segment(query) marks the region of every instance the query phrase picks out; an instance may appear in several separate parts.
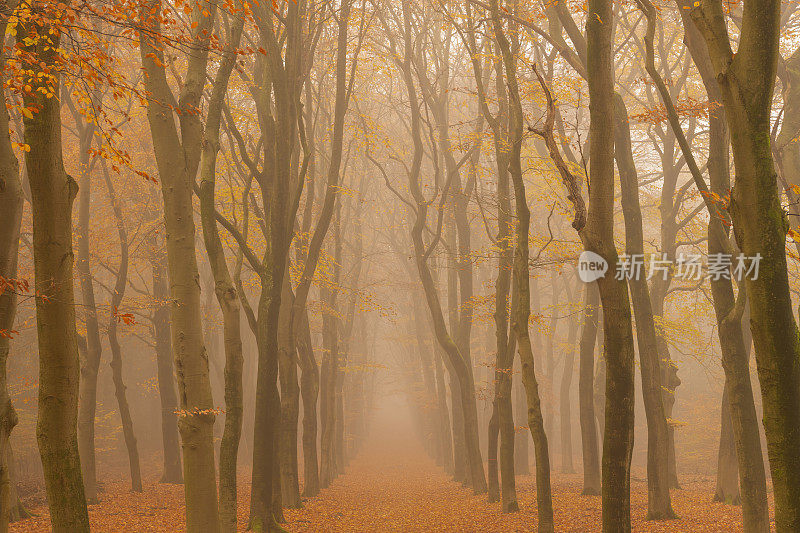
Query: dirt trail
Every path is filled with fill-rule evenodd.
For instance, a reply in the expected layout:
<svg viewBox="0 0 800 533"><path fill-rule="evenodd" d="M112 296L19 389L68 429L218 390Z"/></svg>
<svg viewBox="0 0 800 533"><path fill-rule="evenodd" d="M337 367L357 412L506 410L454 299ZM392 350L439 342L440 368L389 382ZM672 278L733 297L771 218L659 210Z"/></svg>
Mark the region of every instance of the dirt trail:
<svg viewBox="0 0 800 533"><path fill-rule="evenodd" d="M308 500L303 510L287 512L287 530L294 532L414 532L437 531L480 532L536 532L535 479L531 476L519 476L517 483L521 511L513 514L502 514L499 504L489 504L485 495L473 495L471 490L456 483L430 460L412 434L406 417L386 418L377 413L372 434L357 457L353 459L346 472L316 498ZM710 480L684 482L684 489L673 493L673 504L681 520L654 523L646 521L646 483L633 482L632 509L635 532L712 532L727 533L741 530L741 508L711 503L713 484ZM556 530L568 532L600 531L601 507L600 497L581 497L581 475L555 475L553 480Z"/></svg>
<svg viewBox="0 0 800 533"><path fill-rule="evenodd" d="M535 480L530 476L519 476L517 483L521 512L503 515L498 504L489 504L485 495L473 496L472 491L454 482L428 458L412 434L411 425L406 415L389 411L394 407L388 406L376 413L371 435L343 474L317 497L306 500L304 509L286 511L287 523L283 526L290 532L461 532L524 532L536 530ZM99 504L90 506L91 530L99 532L175 532L184 530L183 487L158 484L156 475L149 476L143 494L130 494L128 482L123 480L106 485ZM640 481L633 483L632 508L635 532L712 532L727 533L741 530L741 508L710 502L714 483L708 479L697 481L684 480L684 490L673 491L673 505L682 519L661 523L646 522L646 484ZM600 531L600 497L581 497L581 475L557 475L553 477L556 530L566 532ZM35 509L39 517L11 525L13 532L50 532L46 506ZM241 472L239 518L240 529L244 532L249 510L249 474Z"/></svg>

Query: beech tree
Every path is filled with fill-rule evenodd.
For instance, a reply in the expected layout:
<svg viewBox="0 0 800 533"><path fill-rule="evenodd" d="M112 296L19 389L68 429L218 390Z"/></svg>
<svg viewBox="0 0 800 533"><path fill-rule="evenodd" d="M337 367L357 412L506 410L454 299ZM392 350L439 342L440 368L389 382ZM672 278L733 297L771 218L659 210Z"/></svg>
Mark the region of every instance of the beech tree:
<svg viewBox="0 0 800 533"><path fill-rule="evenodd" d="M26 81L31 89L23 93L24 117L24 141L31 151L26 151L25 162L30 182L32 208L37 321L40 366L39 405L37 433L53 529L59 532L89 531L89 522L83 485L77 441L79 365L74 303L72 259L72 206L77 193L77 184L65 171L63 163L60 122L59 75L56 65L60 37L59 16L64 10L43 2L38 2L26 11L17 28L18 47L28 55L22 57L23 68L30 73Z"/></svg>

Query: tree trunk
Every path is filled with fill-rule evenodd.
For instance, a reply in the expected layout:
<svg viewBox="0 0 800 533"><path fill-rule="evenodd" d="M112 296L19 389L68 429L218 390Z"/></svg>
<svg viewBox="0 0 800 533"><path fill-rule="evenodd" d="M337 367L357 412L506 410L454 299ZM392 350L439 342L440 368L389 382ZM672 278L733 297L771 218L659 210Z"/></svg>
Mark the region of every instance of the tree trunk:
<svg viewBox="0 0 800 533"><path fill-rule="evenodd" d="M586 289L584 300L585 304L585 314L582 329L580 343L579 396L579 415L581 430L583 469L583 495L599 495L601 490L600 463L597 430L594 409L594 358L599 316L599 293L596 284L590 284Z"/></svg>
<svg viewBox="0 0 800 533"><path fill-rule="evenodd" d="M323 355L323 377L319 374L310 340L310 332L307 336L308 319L305 307L313 277L316 270L323 244L331 223L337 203L343 149L344 123L349 101L347 73L347 43L352 1L342 1L338 21L336 67L336 92L330 160L327 176L327 185L321 213L307 252L302 254L303 272L296 291L292 313L292 328L296 336L302 336L301 340L295 339L302 369L301 388L304 406L304 446L305 480L304 495L313 496L331 481L325 477L330 473L321 471L326 460L325 451L322 451L321 464L318 472L316 442L317 427L316 404L317 396L321 393L320 402L326 401L325 364ZM325 425L325 406L321 405L320 417ZM313 188L307 196L307 201L313 201ZM309 215L306 223L311 224Z"/></svg>
<svg viewBox="0 0 800 533"><path fill-rule="evenodd" d="M630 305L626 283L615 279L613 275L608 275L598 281L603 310L606 371L606 400L602 471L603 531L621 533L631 531L630 505L630 468L633 448L634 426L634 352ZM587 35L587 69L590 100L590 126L589 213L585 234L587 249L601 256L608 264L610 273L617 272L618 258L614 243L614 109L613 104L614 82L612 4L611 0L589 0L586 29Z"/></svg>
<svg viewBox="0 0 800 533"><path fill-rule="evenodd" d="M82 469L82 473L87 501L93 503L98 502L98 491L96 475L95 424L97 397L97 382L102 353L98 316L94 290L94 281L90 268L90 235L89 230L91 211L91 190L92 174L89 167L89 150L94 139L95 128L90 125L79 129L80 134L80 162L81 174L78 201L78 222L76 230L77 244L77 257L76 266L80 283L86 333L86 348L81 363L78 424L78 443ZM85 121L79 114L77 120Z"/></svg>
<svg viewBox="0 0 800 533"><path fill-rule="evenodd" d="M742 322L746 292L738 295L741 301L737 303L731 279L711 279L711 288L717 320L724 369L726 377L722 411L722 433L719 455L717 493L727 503L738 503L741 490L744 530L750 532L765 532L770 530L765 470L758 425L758 420L750 378L749 358L749 338L746 342ZM729 140L724 108L718 108L709 113L709 154L708 167L712 193L726 195L730 188ZM704 81L710 99L721 100L719 86L714 78L708 51L692 22L686 19L689 24L685 40ZM726 253L723 244L729 236L720 219L729 215L722 210L713 214L709 226L709 254ZM726 430L732 433L734 448L724 446L722 439ZM735 461L732 469L726 459L726 455ZM723 478L727 472L732 481Z"/></svg>
<svg viewBox="0 0 800 533"><path fill-rule="evenodd" d="M559 408L562 452L562 472L567 473L574 473L572 438L571 393L571 386L574 373L574 363L578 328L579 324L576 317L571 322L567 344L560 390L560 397Z"/></svg>
<svg viewBox="0 0 800 533"><path fill-rule="evenodd" d="M177 130L171 102L174 98L168 85L163 51L155 36L160 34L160 0L149 0L140 7L140 18L149 31L141 32L140 45L145 84L149 96L147 112L164 202L166 241L171 302L170 311L173 354L175 358L180 406L178 424L182 442L186 499L186 527L189 532L217 532L219 528L213 430L215 415L209 375L208 356L203 339L200 292L195 244L195 230L192 201L193 187L200 158L202 126L197 112L206 78L208 47L204 46L211 34L216 8L213 3L206 4L207 14L194 10L194 44L188 51L188 64L181 91L180 136Z"/></svg>
<svg viewBox="0 0 800 533"><path fill-rule="evenodd" d="M243 414L243 388L242 381L243 355L241 333L241 315L239 298L228 267L217 224L215 208L216 163L220 145L219 133L223 104L229 81L236 59L236 52L243 32L244 18L236 17L227 40L220 65L215 78L210 99L200 163L200 185L198 193L201 204L201 218L204 241L214 279L214 292L222 313L225 356L224 387L225 405L225 421L219 454L219 505L220 529L224 533L237 531L237 466Z"/></svg>
<svg viewBox="0 0 800 533"><path fill-rule="evenodd" d="M291 282L287 274L284 283L284 289L282 298L280 322L281 326L278 333L279 347L279 375L281 390L281 424L279 440L280 472L282 501L285 507L297 509L302 507L300 496L297 447L299 410L299 387L297 377L297 358L295 348L294 336L292 330L292 311L294 296L291 290Z"/></svg>
<svg viewBox="0 0 800 533"><path fill-rule="evenodd" d="M337 303L341 280L341 258L342 250L340 209L337 210L333 231L333 254L334 260L333 275L331 279L326 280L327 287L321 288L324 305L323 324L323 355L320 393L321 443L320 488L327 488L337 475L336 450L337 441L336 437L337 425L341 423L337 415L336 394L340 353L339 324L339 315L337 311Z"/></svg>
<svg viewBox="0 0 800 533"><path fill-rule="evenodd" d="M450 417L447 403L446 388L444 377L444 370L442 362L442 356L439 350L434 347L432 352L435 363L436 395L438 418L440 431L441 445L445 471L450 474L454 474L453 449L453 437L451 431Z"/></svg>
<svg viewBox="0 0 800 533"><path fill-rule="evenodd" d="M414 317L414 330L421 367L424 386L423 399L425 407L425 444L432 452L438 466L443 466L445 461L442 448L441 430L438 409L429 407L436 405L436 388L432 356L425 342L426 338L423 320L424 314L416 290L412 295L412 306Z"/></svg>
<svg viewBox="0 0 800 533"><path fill-rule="evenodd" d="M18 271L18 257L21 223L24 205L22 185L19 172L19 163L13 151L9 130L9 116L4 92L0 107L0 210L4 215L4 223L0 224L0 279L9 280L16 280ZM13 487L14 480L11 474L11 451L10 433L19 421L8 393L7 364L14 327L17 303L17 290L13 288L0 289L0 533L7 533L12 509L16 504ZM0 24L0 31L4 36L8 18L4 17ZM5 81L0 73L0 82ZM6 59L3 55L3 66Z"/></svg>
<svg viewBox="0 0 800 533"><path fill-rule="evenodd" d="M300 390L303 404L303 433L302 437L304 472L304 479L303 496L308 497L316 496L320 489L317 449L317 412L320 381L319 370L314 356L307 312L304 308L300 317L299 330L295 330L296 338L296 346L301 366Z"/></svg>
<svg viewBox="0 0 800 533"><path fill-rule="evenodd" d="M494 33L501 52L505 70L510 112L509 130L511 145L509 157L509 173L513 183L517 221L516 225L512 291L511 326L517 342L522 368L522 380L526 391L528 423L533 440L536 460L536 471L538 526L540 532L554 532L548 440L545 431L529 329L530 306L529 247L530 211L528 207L521 160L524 118L517 78L516 61L502 27L497 0L492 0L491 4Z"/></svg>
<svg viewBox="0 0 800 533"><path fill-rule="evenodd" d="M555 269L550 270L550 286L551 292L549 328L546 338L546 347L545 351L546 357L542 362L543 384L543 402L545 406L544 415L545 432L553 438L548 440L548 447L551 457L553 453L553 445L555 430L555 416L554 412L556 408L555 393L555 342L558 331L559 296L561 289L558 282L558 275ZM538 287L534 286L534 291L538 293Z"/></svg>
<svg viewBox="0 0 800 533"><path fill-rule="evenodd" d="M744 285L735 299L731 280L711 277L711 285L723 357L723 366L726 373L726 387L731 409L730 416L736 438L743 494L743 511L745 531L769 531L769 518L766 496L766 483L749 372L748 351L744 341L742 326L746 293ZM708 167L712 186L705 200L710 215L709 228L709 255L731 253L732 247L728 241L728 229L725 225L728 215L726 208L711 201L711 194L726 195L730 188L728 142L724 110L715 108L709 115L710 138ZM689 145L681 129L677 114L664 82L654 65L653 37L657 15L655 7L646 0L641 3L648 18L648 35L646 39L648 58L648 71L658 87L668 111L669 119L698 188L705 192L707 188ZM712 61L687 13L683 13L686 30L686 42L704 81L710 99L717 101L723 100L718 79L713 74Z"/></svg>
<svg viewBox="0 0 800 533"><path fill-rule="evenodd" d="M512 384L513 404L513 413L515 428L515 446L514 450L515 470L515 475L530 475L529 442L530 441L527 417L527 410L524 386L522 385L521 380L517 380ZM511 341L515 344L515 339L512 335Z"/></svg>
<svg viewBox="0 0 800 533"><path fill-rule="evenodd" d="M743 12L740 43L736 54L732 52L721 4L715 2L695 7L690 13L706 40L715 76L719 84L731 137L736 175L736 182L731 196L730 211L737 243L745 257L761 257L759 276L749 276L745 284L750 303L751 325L763 402L763 419L775 497L775 520L778 531L800 531L800 339L794 317L788 277L785 244L789 224L778 194L776 173L770 144L771 110L779 49L781 1L771 0L758 3L748 2Z"/></svg>
<svg viewBox="0 0 800 533"><path fill-rule="evenodd" d="M117 312L123 300L128 280L129 252L128 236L124 225L122 210L114 190L112 182L104 161L102 161L103 174L114 216L120 242L121 256L114 289L111 300L111 307L112 311L109 318L108 335L112 355L111 366L116 398L120 415L124 439L128 454L132 488L133 492L142 492L142 484L139 453L136 438L122 374L122 350L118 337L118 324L122 319Z"/></svg>
<svg viewBox="0 0 800 533"><path fill-rule="evenodd" d="M732 422L731 407L728 388L724 387L722 399L721 418L721 425L718 454L715 493L712 501L733 505L741 505L736 447Z"/></svg>
<svg viewBox="0 0 800 533"><path fill-rule="evenodd" d="M668 451L670 447L669 431L662 401L661 368L649 288L643 273L633 276L628 280L633 308L636 319L636 335L638 340L643 397L648 431L647 461L648 501L648 520L676 519L670 500ZM628 114L624 101L618 92L614 94L615 139L616 159L620 177L621 195L626 232L626 249L629 256L644 256L644 243L642 214L639 199L638 175L636 171L631 145Z"/></svg>
<svg viewBox="0 0 800 533"><path fill-rule="evenodd" d="M414 145L412 162L408 174L408 182L416 207L416 215L411 232L415 261L433 323L433 328L437 341L444 352L453 370L453 374L458 384L460 396L460 402L464 420L464 428L466 459L474 493L484 493L487 489L485 475L480 451L474 383L471 366L460 352L458 346L447 329L439 297L431 271L427 261L432 248L426 248L423 239L423 230L426 223L428 205L423 194L420 179L423 151L421 128L421 116L418 104L417 90L413 80L411 61L413 49L410 6L408 0L402 0L403 19L404 53L400 61L400 67L408 97L411 102L411 133Z"/></svg>
<svg viewBox="0 0 800 533"><path fill-rule="evenodd" d="M183 477L177 418L178 403L175 386L169 317L169 291L165 253L160 247L160 240L154 239L154 246L160 248L154 250L151 259L153 298L156 306L153 313L153 322L155 347L157 364L157 378L161 410L162 445L163 449L163 472L160 480L162 483L183 484Z"/></svg>
<svg viewBox="0 0 800 533"><path fill-rule="evenodd" d="M320 389L320 407L321 437L320 452L321 456L320 467L320 488L327 488L335 476L334 454L335 410L335 369L338 352L337 318L334 314L336 307L336 299L339 290L335 287L321 289L325 306L325 313L323 317L323 355L321 368Z"/></svg>
<svg viewBox="0 0 800 533"><path fill-rule="evenodd" d="M513 224L511 217L511 195L506 150L499 148L499 141L495 146L495 153L498 160L498 228L497 245L499 249L498 271L495 286L495 309L494 316L496 340L495 385L495 393L491 418L489 424L488 456L489 466L489 501L496 501L501 497L504 512L514 512L519 510L516 494L515 477L515 428L512 405L512 398L514 347L509 338L509 298L513 260L512 236ZM498 484L497 442L500 435L500 458L499 465L503 485ZM523 434L521 438L527 440L527 435Z"/></svg>
<svg viewBox="0 0 800 533"><path fill-rule="evenodd" d="M18 30L18 44L34 61L22 59L22 67L31 71L29 83L33 89L23 95L24 106L33 114L24 117L24 141L30 149L25 156L31 191L37 326L39 353L39 392L37 433L53 532L89 532L89 524L77 442L77 421L80 371L74 308L72 235L72 207L77 191L77 184L66 173L63 165L58 75L54 68L60 37L58 29L42 25L35 19L23 22Z"/></svg>
<svg viewBox="0 0 800 533"><path fill-rule="evenodd" d="M469 485L469 475L468 471L463 408L460 401L461 395L461 386L452 366L448 363L448 369L450 376L454 465L454 480L464 485ZM457 262L453 253L448 253L446 269L448 325L452 336L457 336L460 324L458 310L459 306L458 289ZM457 246L457 237L453 220L454 206L450 203L447 207L445 237L449 249L454 250Z"/></svg>

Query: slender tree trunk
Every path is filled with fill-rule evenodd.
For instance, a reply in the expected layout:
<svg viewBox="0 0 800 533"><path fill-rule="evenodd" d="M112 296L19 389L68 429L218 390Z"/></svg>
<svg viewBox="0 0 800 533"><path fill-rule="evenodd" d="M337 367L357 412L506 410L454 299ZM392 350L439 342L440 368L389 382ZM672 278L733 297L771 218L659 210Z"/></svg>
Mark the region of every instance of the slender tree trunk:
<svg viewBox="0 0 800 533"><path fill-rule="evenodd" d="M555 393L555 341L558 334L558 324L559 296L561 289L558 282L558 276L555 269L551 269L550 276L550 285L551 295L549 329L546 339L545 359L541 361L543 377L542 383L543 395L545 432L552 437L548 442L548 449L552 457L553 454L553 445L555 430L555 417L554 412L556 408Z"/></svg>
<svg viewBox="0 0 800 533"><path fill-rule="evenodd" d="M603 528L605 532L622 533L631 531L630 504L630 470L633 447L634 427L634 352L630 305L627 284L609 275L597 282L603 307L605 355L607 372L605 420L602 471ZM607 260L611 274L617 271L618 258L614 243L614 114L613 99L614 81L612 5L611 0L589 0L586 29L587 35L587 68L590 99L590 126L589 213L585 234L586 248Z"/></svg>
<svg viewBox="0 0 800 533"><path fill-rule="evenodd" d="M736 447L732 422L731 407L728 388L724 387L722 399L721 418L721 425L717 464L716 484L713 501L734 505L741 505Z"/></svg>
<svg viewBox="0 0 800 533"><path fill-rule="evenodd" d="M438 417L440 430L442 452L444 463L444 468L447 473L453 474L454 470L453 455L453 439L451 431L450 417L447 403L446 388L444 377L444 370L442 362L442 357L439 351L434 348L432 352L435 364L436 396Z"/></svg>
<svg viewBox="0 0 800 533"><path fill-rule="evenodd" d="M217 224L215 209L215 184L217 155L220 148L219 131L224 100L244 25L244 17L235 17L212 88L200 161L200 185L198 193L201 204L201 218L204 241L214 279L214 292L222 313L225 356L224 387L225 405L225 421L219 454L219 505L220 529L224 533L237 531L237 466L243 414L243 392L242 377L243 359L240 302L228 267Z"/></svg>
<svg viewBox="0 0 800 533"><path fill-rule="evenodd" d="M579 324L576 317L571 322L569 332L565 357L562 378L560 386L560 398L559 407L561 438L562 456L562 472L567 473L574 473L572 437L571 394L571 386L574 373L574 363L578 328Z"/></svg>
<svg viewBox="0 0 800 533"><path fill-rule="evenodd" d="M512 398L514 347L509 338L509 298L513 260L512 236L513 224L511 218L511 195L507 161L504 150L499 149L496 144L496 155L498 159L498 230L497 244L499 248L498 271L496 281L494 322L496 338L495 393L491 418L489 424L489 501L496 501L501 497L504 512L511 512L519 510L516 494L515 477L515 429L512 406ZM500 438L500 470L502 478L502 487L498 482L497 446L498 434ZM523 434L522 438L527 440L527 435Z"/></svg>
<svg viewBox="0 0 800 533"><path fill-rule="evenodd" d="M643 395L648 432L647 460L648 502L648 520L672 519L676 517L671 505L669 486L669 457L668 452L670 448L669 431L662 401L661 368L649 288L643 273L628 280L633 308L636 319L636 333L638 342ZM614 104L616 161L620 176L621 196L626 232L626 249L629 256L644 256L644 241L642 215L639 200L638 175L636 171L631 145L628 114L623 100L619 93L614 94Z"/></svg>
<svg viewBox="0 0 800 533"><path fill-rule="evenodd" d="M726 386L731 408L730 416L736 438L743 496L743 510L745 531L769 531L769 522L766 495L766 484L749 372L748 356L742 332L742 318L745 308L745 288L735 299L731 279L712 278L711 283L726 375ZM709 194L689 144L680 128L677 112L669 96L666 85L654 65L654 36L657 13L655 7L647 0L642 0L641 5L648 19L647 46L648 71L659 89L668 112L669 119L698 188L705 192L705 199L710 216L709 227L709 255L730 253L733 248L728 241L728 229L722 221L727 221L727 210L711 201L711 194L724 195L730 190L728 143L724 109L712 110L709 117L710 137L708 169L712 184ZM723 101L718 77L713 74L713 63L701 38L687 14L683 13L686 30L686 42L704 81L710 100Z"/></svg>
<svg viewBox="0 0 800 533"><path fill-rule="evenodd" d="M600 302L598 289L596 284L590 284L587 288L585 294L585 314L582 329L580 343L579 396L579 415L581 431L583 466L583 495L599 495L601 487L600 468L600 461L597 431L594 409L594 372L595 346L597 334Z"/></svg>
<svg viewBox="0 0 800 533"><path fill-rule="evenodd" d="M278 334L279 346L279 376L281 388L281 426L279 440L280 472L282 501L287 508L302 508L300 496L297 447L299 410L299 387L297 377L297 358L295 348L294 336L292 330L292 311L294 296L291 290L291 283L288 274L284 281L280 322L281 324Z"/></svg>
<svg viewBox="0 0 800 533"><path fill-rule="evenodd" d="M94 281L90 269L90 237L89 233L92 174L89 167L89 149L94 139L94 127L88 126L81 129L80 152L81 179L79 187L78 206L78 224L76 229L77 251L76 267L80 283L86 332L86 348L81 363L78 424L78 442L87 501L93 503L98 501L98 492L96 476L95 422L97 399L97 382L102 353L98 316L94 290Z"/></svg>
<svg viewBox="0 0 800 533"><path fill-rule="evenodd" d="M536 471L538 526L540 532L554 531L550 473L550 455L542 414L538 385L535 372L533 354L529 331L530 302L529 259L529 245L530 211L528 207L521 160L524 120L517 78L516 61L504 32L499 13L498 0L492 0L491 5L495 37L502 54L508 93L510 116L509 127L511 146L509 161L509 172L513 185L517 220L516 225L512 291L511 326L516 338L522 367L522 380L526 391L528 423L534 443L536 462Z"/></svg>
<svg viewBox="0 0 800 533"><path fill-rule="evenodd" d="M321 437L320 452L321 456L320 467L320 488L327 488L335 477L334 470L334 451L335 411L335 367L338 354L337 320L335 316L337 289L325 288L323 292L326 311L323 317L323 353L320 384L320 405Z"/></svg>
<svg viewBox="0 0 800 533"><path fill-rule="evenodd" d="M712 279L710 283L717 320L724 369L726 377L722 403L722 433L718 469L717 496L729 503L738 503L741 491L744 530L748 532L765 532L770 530L765 471L757 415L750 377L749 358L749 338L746 343L742 325L746 292L738 295L741 300L737 303L731 279ZM711 192L726 195L730 188L729 140L724 108L718 108L709 113L709 155L708 164ZM704 81L710 99L721 100L719 85L714 77L708 52L695 26L689 20L685 40ZM729 216L723 209L713 214L709 226L709 254L727 252L722 244L730 237L720 218ZM727 442L735 446L723 446L726 429L734 437ZM732 468L726 463L726 456L734 460Z"/></svg>
<svg viewBox="0 0 800 533"><path fill-rule="evenodd" d="M129 253L128 235L124 225L122 210L114 190L109 173L103 160L103 174L110 201L112 206L120 244L121 257L111 301L112 312L109 318L108 335L112 356L111 364L112 375L125 443L128 454L132 488L133 492L142 492L142 483L139 453L129 405L127 400L126 389L123 378L122 359L122 350L118 337L118 324L121 320L118 310L123 300L128 279Z"/></svg>
<svg viewBox="0 0 800 533"><path fill-rule="evenodd" d="M16 280L18 269L18 255L21 223L24 205L22 185L19 172L19 163L13 151L9 130L10 121L4 92L0 107L0 212L4 213L4 223L0 224L0 278L7 280ZM10 433L19 421L9 396L7 377L7 364L16 315L17 291L12 288L0 291L0 533L7 533L13 507L17 504L14 494L13 485L15 481L11 473L11 452ZM4 36L8 18L4 17L0 24L0 31ZM0 82L5 81L0 73ZM4 66L6 57L2 57Z"/></svg>
<svg viewBox="0 0 800 533"><path fill-rule="evenodd" d="M34 20L22 22L18 30L18 45L36 61L22 60L22 67L32 73L28 82L33 89L23 95L23 105L32 111L30 117L24 116L24 141L30 149L25 156L31 191L37 326L39 349L39 392L37 433L53 532L89 532L89 524L77 442L77 423L80 368L75 321L73 282L72 223L72 205L77 193L77 183L66 173L63 165L58 75L53 68L60 39L59 31Z"/></svg>
<svg viewBox="0 0 800 533"><path fill-rule="evenodd" d="M436 404L436 388L432 356L425 342L425 331L423 321L424 315L416 291L412 296L412 306L414 317L414 332L417 343L417 349L420 360L424 386L423 401L426 406L425 415L425 444L429 446L438 465L443 467L444 461L441 443L441 432L438 409L429 407Z"/></svg>
<svg viewBox="0 0 800 533"><path fill-rule="evenodd" d="M215 419L208 364L208 354L204 345L193 214L193 188L201 154L202 126L197 112L205 85L208 56L208 43L216 13L216 5L210 2L193 12L193 42L188 51L188 63L180 94L179 135L171 103L174 98L167 81L164 52L156 37L160 32L161 0L149 0L140 6L140 17L147 30L140 33L140 48L146 89L149 95L147 113L164 202L166 244L171 304L170 309L172 344L178 383L177 389L181 412L178 421L182 445L186 500L186 527L189 532L217 532L219 524L213 430Z"/></svg>
<svg viewBox="0 0 800 533"><path fill-rule="evenodd" d="M514 454L516 475L530 475L531 472L529 454L529 441L530 441L527 417L527 410L524 386L522 385L521 380L517 380L512 384L513 404L513 413L515 428L515 445ZM514 336L511 336L511 341L516 345ZM516 364L517 370L520 364Z"/></svg>
<svg viewBox="0 0 800 533"><path fill-rule="evenodd" d="M716 80L719 84L730 133L736 173L736 182L731 196L730 211L737 243L745 257L761 256L759 276L748 276L745 284L750 303L751 323L763 403L763 419L775 498L775 520L778 531L800 531L800 340L794 315L788 277L785 244L789 224L778 194L777 179L770 142L772 101L779 49L781 1L771 0L764 2L748 2L743 12L740 40L736 55L732 51L722 7L718 2L704 3L691 11L691 15L706 40Z"/></svg>
<svg viewBox="0 0 800 533"><path fill-rule="evenodd" d="M465 485L469 484L463 408L460 403L461 387L458 379L450 365L450 383L452 418L453 447L454 459L454 480ZM448 253L446 271L448 324L450 332L456 336L460 325L458 309L459 305L458 289L457 263L453 253ZM450 203L447 207L445 237L449 250L454 250L457 246L457 237L453 220L453 214L454 206Z"/></svg>
<svg viewBox="0 0 800 533"><path fill-rule="evenodd" d="M160 247L160 242L155 238L153 244L156 248L151 259L153 297L156 306L153 315L154 338L157 364L157 378L161 410L162 443L164 464L161 483L182 484L183 478L177 418L178 403L175 386L169 317L169 289L165 253Z"/></svg>
<svg viewBox="0 0 800 533"><path fill-rule="evenodd" d="M302 440L304 471L303 497L315 497L319 491L319 464L317 450L317 418L319 387L319 370L314 353L312 342L307 309L299 307L297 294L295 295L292 312L292 329L299 365L301 369L300 386L300 394L303 406L303 421ZM302 236L309 236L312 220L315 192L316 155L314 129L310 128L310 134L306 135L308 141L309 161L306 190L306 200L302 223ZM296 262L304 268L308 257L306 247L309 243L308 238L301 238L296 248ZM314 100L311 90L312 85L309 83L305 84L307 125L313 124L309 108Z"/></svg>
<svg viewBox="0 0 800 533"><path fill-rule="evenodd" d="M318 367L314 357L307 311L304 309L300 318L299 329L296 333L296 346L301 364L300 388L303 402L303 432L302 437L304 472L304 481L303 496L308 497L316 496L320 489L317 449L317 411L320 379Z"/></svg>

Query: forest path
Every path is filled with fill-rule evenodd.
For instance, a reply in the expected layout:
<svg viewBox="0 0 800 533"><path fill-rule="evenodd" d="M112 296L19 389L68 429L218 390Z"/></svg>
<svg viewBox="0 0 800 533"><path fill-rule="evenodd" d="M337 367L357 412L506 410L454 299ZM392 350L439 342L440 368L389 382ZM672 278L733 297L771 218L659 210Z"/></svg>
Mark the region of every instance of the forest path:
<svg viewBox="0 0 800 533"><path fill-rule="evenodd" d="M517 489L521 512L503 515L498 503L488 503L486 495L473 495L471 490L456 483L426 455L417 439L405 403L390 400L374 413L370 435L343 474L317 496L306 500L304 509L285 511L287 522L283 525L290 533L313 532L456 532L475 533L536 531L535 479L531 476L517 476ZM145 491L139 494L130 492L126 474L105 483L100 503L89 506L92 531L101 533L144 532L173 533L185 530L183 486L159 484L156 467L145 479ZM632 507L633 529L637 532L704 532L725 533L741 531L741 508L711 502L713 480L701 479L696 481L683 480L683 490L673 491L673 506L682 519L668 522L646 522L647 491L645 482L632 482ZM600 531L600 497L581 497L581 474L553 474L553 485L556 531L578 533ZM48 509L40 500L32 509L39 516L10 525L13 533L50 532ZM241 469L239 489L239 528L245 532L249 510L249 471Z"/></svg>
<svg viewBox="0 0 800 533"><path fill-rule="evenodd" d="M416 438L407 412L389 413L390 407L386 406L375 414L371 432L360 452L334 482L318 496L307 500L303 510L287 510L285 528L291 532L423 532L431 531L464 532L536 532L536 506L535 477L528 475L517 477L517 489L521 512L503 514L499 503L488 503L486 494L478 495L457 483L429 458ZM633 529L638 532L711 532L727 533L741 531L741 508L711 502L713 481L684 482L684 489L673 492L673 506L682 519L665 522L646 522L647 496L646 482L632 482L632 507ZM601 509L600 497L581 497L582 475L553 474L553 486L556 532L583 532L600 531Z"/></svg>

